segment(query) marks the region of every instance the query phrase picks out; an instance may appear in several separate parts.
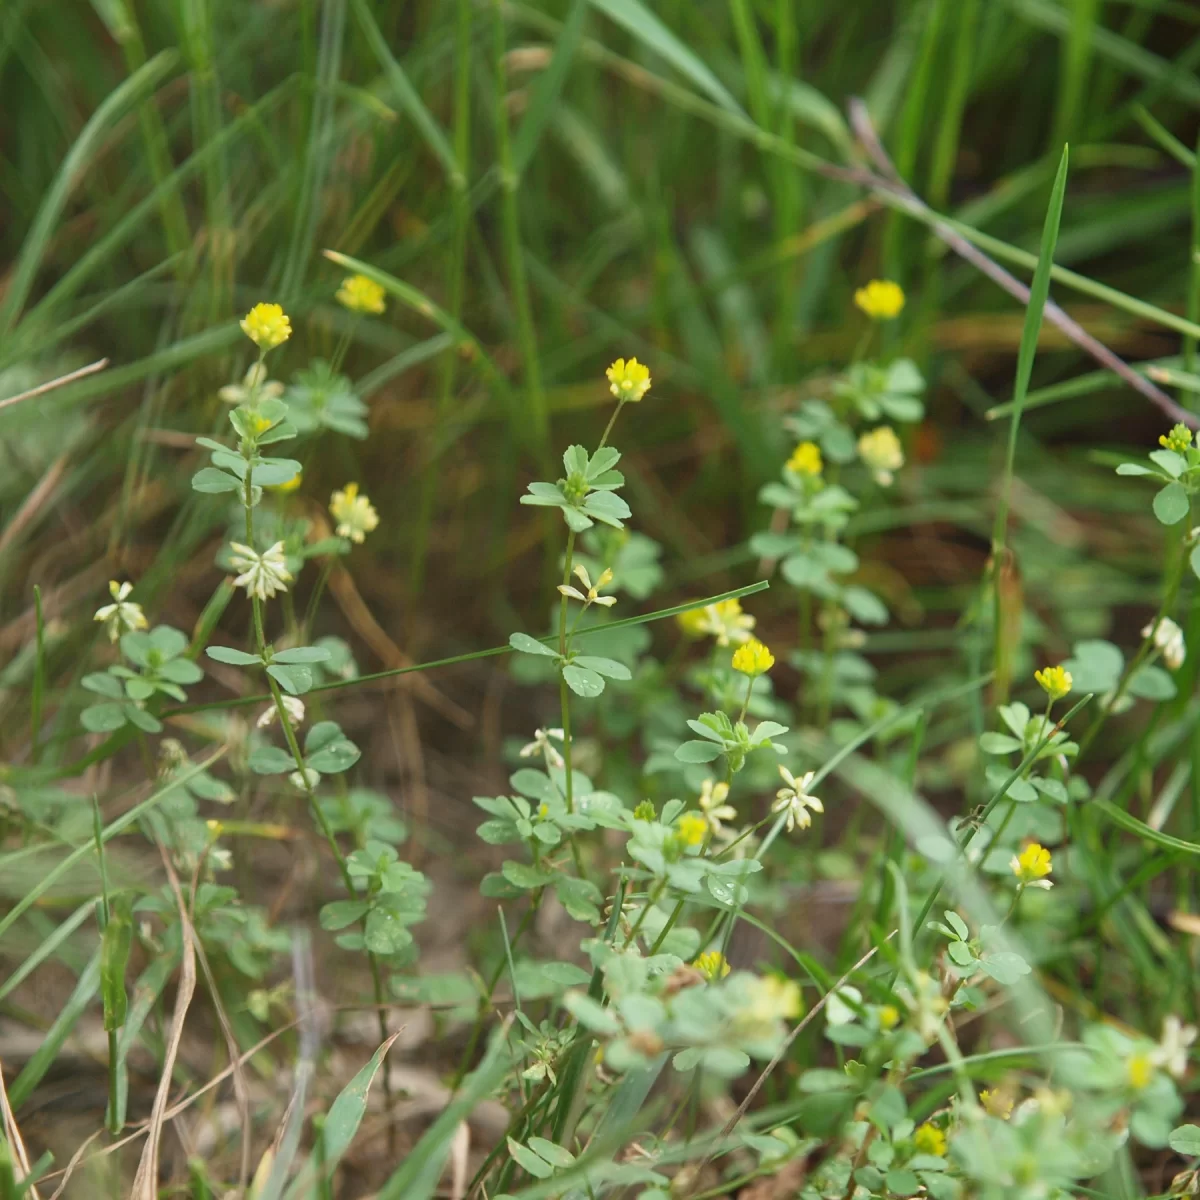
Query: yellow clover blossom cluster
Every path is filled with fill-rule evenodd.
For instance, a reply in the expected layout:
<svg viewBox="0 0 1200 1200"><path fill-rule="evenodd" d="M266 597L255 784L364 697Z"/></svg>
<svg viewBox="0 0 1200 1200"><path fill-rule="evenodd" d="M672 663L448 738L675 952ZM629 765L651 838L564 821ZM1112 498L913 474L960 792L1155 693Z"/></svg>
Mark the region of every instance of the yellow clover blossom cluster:
<svg viewBox="0 0 1200 1200"><path fill-rule="evenodd" d="M379 525L379 516L366 495L359 495L359 484L351 482L344 489L333 492L329 507L330 513L338 523L336 529L338 536L345 537L358 544L363 542L366 534L373 531Z"/></svg>
<svg viewBox="0 0 1200 1200"><path fill-rule="evenodd" d="M699 846L704 842L709 830L708 820L702 815L692 812L687 812L680 817L675 826L676 835L682 844L689 847Z"/></svg>
<svg viewBox="0 0 1200 1200"><path fill-rule="evenodd" d="M1048 877L1054 868L1050 851L1036 842L1030 842L1018 856L1014 855L1010 862L1010 868L1021 886L1048 889L1053 886Z"/></svg>
<svg viewBox="0 0 1200 1200"><path fill-rule="evenodd" d="M1178 423L1172 427L1168 434L1160 435L1159 440L1160 446L1181 454L1187 451L1192 446L1193 436L1192 431L1185 425Z"/></svg>
<svg viewBox="0 0 1200 1200"><path fill-rule="evenodd" d="M385 292L381 285L361 274L356 274L345 279L337 291L335 297L339 303L351 311L364 314L381 315L385 310Z"/></svg>
<svg viewBox="0 0 1200 1200"><path fill-rule="evenodd" d="M819 446L811 441L802 441L796 447L786 464L786 468L797 475L815 478L821 475L823 468L823 461Z"/></svg>
<svg viewBox="0 0 1200 1200"><path fill-rule="evenodd" d="M889 280L873 280L854 292L854 301L857 307L870 318L877 321L894 319L899 315L905 305L905 294L898 284Z"/></svg>
<svg viewBox="0 0 1200 1200"><path fill-rule="evenodd" d="M693 961L692 966L702 974L711 982L729 975L731 968L725 957L719 950L709 950L702 953Z"/></svg>
<svg viewBox="0 0 1200 1200"><path fill-rule="evenodd" d="M687 611L678 615L677 622L685 635L692 638L713 637L719 647L725 647L733 643L739 644L749 641L756 622L755 617L744 613L738 599L732 598Z"/></svg>
<svg viewBox="0 0 1200 1200"><path fill-rule="evenodd" d="M926 1122L917 1128L913 1136L913 1142L918 1152L941 1157L945 1155L947 1148L947 1142L944 1132L930 1122Z"/></svg>
<svg viewBox="0 0 1200 1200"><path fill-rule="evenodd" d="M985 1089L980 1092L979 1097L980 1104L988 1114L999 1119L1006 1120L1010 1117L1014 1107L1014 1102L1012 1098L1005 1090L999 1089Z"/></svg>
<svg viewBox="0 0 1200 1200"><path fill-rule="evenodd" d="M651 379L648 367L634 358L627 360L618 357L606 371L612 395L621 403L641 401L651 386Z"/></svg>
<svg viewBox="0 0 1200 1200"><path fill-rule="evenodd" d="M734 670L751 678L766 674L775 663L775 658L766 645L752 637L748 642L738 648L732 656L732 666Z"/></svg>
<svg viewBox="0 0 1200 1200"><path fill-rule="evenodd" d="M1049 666L1035 672L1035 680L1052 701L1057 701L1070 693L1073 685L1073 679L1070 673L1061 666Z"/></svg>
<svg viewBox="0 0 1200 1200"><path fill-rule="evenodd" d="M291 335L292 331L289 318L278 303L259 303L254 306L240 322L242 330L262 351L266 352L284 343Z"/></svg>

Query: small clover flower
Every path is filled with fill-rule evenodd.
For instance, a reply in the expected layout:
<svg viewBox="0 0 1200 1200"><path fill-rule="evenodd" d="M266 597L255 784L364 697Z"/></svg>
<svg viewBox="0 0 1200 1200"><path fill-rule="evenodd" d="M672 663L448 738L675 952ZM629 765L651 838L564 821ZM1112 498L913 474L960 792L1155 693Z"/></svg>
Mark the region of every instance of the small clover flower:
<svg viewBox="0 0 1200 1200"><path fill-rule="evenodd" d="M782 1019L792 1019L798 1016L801 1010L801 996L799 987L794 981L772 975L753 979L745 1008L739 1016L738 1025L751 1027L771 1025Z"/></svg>
<svg viewBox="0 0 1200 1200"><path fill-rule="evenodd" d="M356 274L345 279L336 293L336 299L346 308L357 313L380 315L385 311L385 292L381 285L361 274Z"/></svg>
<svg viewBox="0 0 1200 1200"><path fill-rule="evenodd" d="M557 728L546 729L538 728L534 732L533 740L522 747L518 752L520 757L527 758L542 755L547 765L556 768L561 768L565 766L564 758L557 748L551 744L550 737L562 742L565 738L564 730Z"/></svg>
<svg viewBox="0 0 1200 1200"><path fill-rule="evenodd" d="M1126 1073L1128 1085L1135 1091L1140 1091L1148 1087L1152 1080L1155 1072L1155 1065L1151 1053L1142 1051L1131 1054L1126 1063Z"/></svg>
<svg viewBox="0 0 1200 1200"><path fill-rule="evenodd" d="M641 401L652 385L648 367L638 362L637 358L624 359L619 357L606 371L611 393L621 404Z"/></svg>
<svg viewBox="0 0 1200 1200"><path fill-rule="evenodd" d="M988 1114L999 1119L1006 1120L1011 1116L1014 1106L1014 1101L1008 1094L1001 1089L983 1089L979 1095L979 1101L981 1105Z"/></svg>
<svg viewBox="0 0 1200 1200"><path fill-rule="evenodd" d="M697 847L703 843L708 833L709 825L705 817L693 812L686 812L677 821L675 829L677 837L682 844L689 847Z"/></svg>
<svg viewBox="0 0 1200 1200"><path fill-rule="evenodd" d="M1164 1020L1162 1037L1159 1044L1150 1056L1155 1066L1159 1067L1176 1079L1182 1079L1186 1073L1190 1048L1197 1039L1198 1032L1195 1026L1184 1025L1177 1016L1170 1014Z"/></svg>
<svg viewBox="0 0 1200 1200"><path fill-rule="evenodd" d="M731 644L741 644L749 641L757 618L743 612L740 602L733 598L681 613L677 617L677 622L686 636L694 638L712 636L719 647L726 647Z"/></svg>
<svg viewBox="0 0 1200 1200"><path fill-rule="evenodd" d="M289 318L278 303L257 303L240 322L241 328L252 341L264 352L268 351L284 343L292 334Z"/></svg>
<svg viewBox="0 0 1200 1200"><path fill-rule="evenodd" d="M297 697L289 695L282 695L282 702L290 722L294 727L302 724L305 718L306 712L304 703ZM255 723L255 727L260 730L267 728L278 719L278 711L276 705L272 704L264 710Z"/></svg>
<svg viewBox="0 0 1200 1200"><path fill-rule="evenodd" d="M877 1016L880 1028L885 1031L889 1031L894 1028L899 1022L901 1016L900 1011L893 1005L887 1004L880 1007L877 1011Z"/></svg>
<svg viewBox="0 0 1200 1200"><path fill-rule="evenodd" d="M330 513L338 523L336 529L337 534L359 544L364 541L366 534L374 530L379 524L378 514L366 495L359 495L358 484L353 482L347 484L343 490L334 491L329 507Z"/></svg>
<svg viewBox="0 0 1200 1200"><path fill-rule="evenodd" d="M290 783L299 790L307 792L313 790L320 781L320 773L313 768L305 767L303 772L298 770L289 774L288 778Z"/></svg>
<svg viewBox="0 0 1200 1200"><path fill-rule="evenodd" d="M785 465L787 469L797 475L815 478L821 475L823 468L823 461L820 447L813 441L802 441L796 447Z"/></svg>
<svg viewBox="0 0 1200 1200"><path fill-rule="evenodd" d="M874 479L881 486L889 486L893 481L895 472L904 465L904 456L899 439L892 427L884 425L865 433L858 439L857 446L860 458L871 472Z"/></svg>
<svg viewBox="0 0 1200 1200"><path fill-rule="evenodd" d="M767 647L756 639L752 638L737 649L732 657L732 666L734 670L751 678L763 675L771 669L775 662L775 658Z"/></svg>
<svg viewBox="0 0 1200 1200"><path fill-rule="evenodd" d="M877 321L894 319L899 315L905 305L905 295L902 289L897 283L887 280L872 280L863 287L856 290L854 296L855 305L870 318Z"/></svg>
<svg viewBox="0 0 1200 1200"><path fill-rule="evenodd" d="M1030 842L1018 856L1014 855L1010 861L1010 867L1021 887L1034 887L1048 890L1054 885L1048 877L1053 869L1051 852L1036 842Z"/></svg>
<svg viewBox="0 0 1200 1200"><path fill-rule="evenodd" d="M1168 669L1177 670L1186 659L1186 648L1182 628L1168 617L1161 617L1158 621L1147 624L1141 631L1143 638L1153 637L1153 644L1159 651Z"/></svg>
<svg viewBox="0 0 1200 1200"><path fill-rule="evenodd" d="M1035 679L1052 702L1061 699L1071 692L1073 684L1072 675L1061 666L1049 666L1035 672Z"/></svg>
<svg viewBox="0 0 1200 1200"><path fill-rule="evenodd" d="M281 397L285 389L282 383L268 379L266 365L256 361L246 372L241 383L226 385L219 389L218 396L223 402L234 405Z"/></svg>
<svg viewBox="0 0 1200 1200"><path fill-rule="evenodd" d="M147 629L148 623L140 604L127 600L133 589L133 585L128 581L121 583L110 581L108 589L114 603L103 606L94 613L94 620L103 622L110 641L117 642L123 633Z"/></svg>
<svg viewBox="0 0 1200 1200"><path fill-rule="evenodd" d="M947 1142L944 1132L931 1123L927 1121L917 1128L913 1136L913 1141L918 1152L941 1157L946 1154Z"/></svg>
<svg viewBox="0 0 1200 1200"><path fill-rule="evenodd" d="M599 590L613 581L613 571L605 568L593 586L588 572L582 564L576 564L574 574L580 581L586 590L586 594L571 585L559 585L557 590L563 595L578 600L586 605L598 604L609 608L617 602L616 596L599 596Z"/></svg>
<svg viewBox="0 0 1200 1200"><path fill-rule="evenodd" d="M823 805L819 798L807 793L807 789L815 776L815 771L810 771L798 780L785 766L779 765L779 772L786 785L778 790L772 808L773 813L787 813L786 830L791 833L795 828L806 829L810 827L812 822L810 811L824 813Z"/></svg>
<svg viewBox="0 0 1200 1200"><path fill-rule="evenodd" d="M232 567L240 573L234 580L234 585L245 587L248 595L264 600L271 598L278 592L288 590L286 585L293 578L286 566L283 541L278 541L260 555L252 547L237 542L231 543L232 554L230 560Z"/></svg>
<svg viewBox="0 0 1200 1200"><path fill-rule="evenodd" d="M699 808L707 820L709 829L714 836L721 834L724 828L722 822L737 819L737 810L725 802L729 792L729 784L725 782L715 782L710 778L705 778L698 801Z"/></svg>
<svg viewBox="0 0 1200 1200"><path fill-rule="evenodd" d="M711 982L729 975L731 968L725 957L720 951L709 950L702 953L693 961L692 966L702 974Z"/></svg>
<svg viewBox="0 0 1200 1200"><path fill-rule="evenodd" d="M1160 446L1181 454L1186 452L1192 445L1193 435L1191 430L1186 425L1178 423L1165 435L1160 435L1159 440Z"/></svg>

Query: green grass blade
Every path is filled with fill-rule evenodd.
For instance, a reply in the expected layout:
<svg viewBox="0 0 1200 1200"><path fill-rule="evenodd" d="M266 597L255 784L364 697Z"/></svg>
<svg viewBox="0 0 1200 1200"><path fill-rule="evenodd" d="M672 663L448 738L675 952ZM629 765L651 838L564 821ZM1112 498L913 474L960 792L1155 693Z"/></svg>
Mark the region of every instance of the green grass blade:
<svg viewBox="0 0 1200 1200"><path fill-rule="evenodd" d="M67 920L60 923L51 935L39 943L37 947L5 981L0 987L0 1002L4 999L40 965L48 959L80 926L89 916L94 915L96 907L94 901L90 899L82 904Z"/></svg>
<svg viewBox="0 0 1200 1200"><path fill-rule="evenodd" d="M14 1112L29 1098L58 1055L80 1018L93 1001L100 987L101 952L98 947L89 960L72 993L63 1005L38 1049L28 1061L9 1089L8 1098Z"/></svg>
<svg viewBox="0 0 1200 1200"><path fill-rule="evenodd" d="M1010 427L1001 497L997 512L993 545L994 562L998 563L1006 541L1007 521L1022 408L1028 388L1045 306L1049 292L1053 255L1058 236L1068 172L1068 149L1064 147L1043 229L1041 249L1031 288L1019 350L1014 389L1012 423Z"/></svg>
<svg viewBox="0 0 1200 1200"><path fill-rule="evenodd" d="M178 55L172 51L162 51L118 86L95 111L68 152L47 194L42 201L33 224L23 243L0 309L0 341L4 340L26 303L40 264L56 225L76 184L86 173L88 165L112 126L147 93L159 85L178 63Z"/></svg>
<svg viewBox="0 0 1200 1200"><path fill-rule="evenodd" d="M728 112L744 116L744 111L707 66L640 0L592 0L593 6L616 23L622 26L648 49L667 62L717 104Z"/></svg>
<svg viewBox="0 0 1200 1200"><path fill-rule="evenodd" d="M383 71L396 102L412 121L429 148L444 167L448 181L454 189L464 188L466 181L450 142L425 105L403 69L391 52L365 0L351 0L355 18L367 44Z"/></svg>

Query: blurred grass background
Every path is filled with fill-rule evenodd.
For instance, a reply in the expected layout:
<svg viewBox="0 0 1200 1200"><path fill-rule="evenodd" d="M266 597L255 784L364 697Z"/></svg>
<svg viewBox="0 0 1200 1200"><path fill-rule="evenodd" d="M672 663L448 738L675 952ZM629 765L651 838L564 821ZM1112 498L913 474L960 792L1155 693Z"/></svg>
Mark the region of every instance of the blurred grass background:
<svg viewBox="0 0 1200 1200"><path fill-rule="evenodd" d="M28 677L33 582L43 591L58 686L68 685L94 632L88 619L109 576L136 577L143 604L186 628L209 596L221 514L190 491L191 438L224 422L216 391L250 362L236 318L260 298L282 301L298 331L273 372L286 380L313 355L329 356L350 320L331 300L342 274L320 251L342 251L403 279L414 299L379 321L354 323L347 366L371 407L369 441L325 440L308 449L297 511L316 512L332 488L360 479L384 520L354 563L355 582L389 641L420 658L493 643L526 618L548 558L542 523L515 502L528 479L554 474L554 448L588 436L606 411L602 368L619 354L650 362L655 390L619 431L638 527L662 543L673 594L711 593L754 577L745 537L767 520L754 495L789 450L780 418L852 355L865 329L851 292L873 275L899 279L911 298L885 349L912 355L931 380L929 419L908 451L917 464L888 512L859 531L878 542L879 585L901 620L870 643L880 653L942 648L984 565L1002 426L982 418L1007 397L1023 314L1015 303L911 219L810 165L859 161L845 105L861 95L900 173L932 207L1011 246L1035 252L1050 181L1065 140L1073 166L1057 262L1177 314L1196 315L1194 147L1200 106L1200 9L1178 0L687 0L573 0L542 4L349 0L71 0L63 5L10 0L0 18L0 397L105 356L108 370L0 413L0 652L13 685ZM1015 543L1030 619L1053 655L1154 597L1159 546L1144 519L1145 499L1088 458L1098 448L1156 437L1162 417L1046 330L1029 414L1022 429ZM1054 296L1126 360L1192 354L1176 329L1059 287ZM921 676L923 657L898 656L893 683Z"/></svg>

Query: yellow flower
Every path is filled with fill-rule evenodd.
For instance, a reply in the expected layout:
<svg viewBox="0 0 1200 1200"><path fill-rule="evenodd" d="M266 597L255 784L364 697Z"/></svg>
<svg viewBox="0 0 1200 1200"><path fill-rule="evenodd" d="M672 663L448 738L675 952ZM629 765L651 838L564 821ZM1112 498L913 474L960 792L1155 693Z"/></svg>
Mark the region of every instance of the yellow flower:
<svg viewBox="0 0 1200 1200"><path fill-rule="evenodd" d="M732 658L732 666L734 670L752 678L767 673L775 663L775 658L764 644L753 638L736 650Z"/></svg>
<svg viewBox="0 0 1200 1200"><path fill-rule="evenodd" d="M990 1090L985 1089L980 1092L979 1099L981 1105L988 1114L1003 1120L1007 1120L1013 1111L1014 1102L1006 1093L999 1089Z"/></svg>
<svg viewBox="0 0 1200 1200"><path fill-rule="evenodd" d="M356 274L345 279L336 293L336 299L350 311L379 315L385 312L385 292L381 285L361 274Z"/></svg>
<svg viewBox="0 0 1200 1200"><path fill-rule="evenodd" d="M363 542L366 534L374 530L379 524L378 514L365 495L359 495L357 483L348 483L343 490L335 491L332 495L329 508L332 515L338 523L336 530L337 534L359 544Z"/></svg>
<svg viewBox="0 0 1200 1200"><path fill-rule="evenodd" d="M898 437L890 426L881 426L862 435L858 440L857 446L860 458L871 472L876 482L882 486L887 486L892 483L895 471L900 469L904 463L903 451Z"/></svg>
<svg viewBox="0 0 1200 1200"><path fill-rule="evenodd" d="M606 371L612 394L620 403L641 401L652 385L648 367L638 362L637 358L624 359L619 357Z"/></svg>
<svg viewBox="0 0 1200 1200"><path fill-rule="evenodd" d="M1053 885L1048 878L1053 868L1051 852L1036 842L1030 842L1019 856L1014 856L1010 861L1010 868L1022 886L1048 889Z"/></svg>
<svg viewBox="0 0 1200 1200"><path fill-rule="evenodd" d="M1053 702L1061 699L1071 692L1073 681L1071 674L1061 666L1053 666L1044 668L1035 672L1035 679Z"/></svg>
<svg viewBox="0 0 1200 1200"><path fill-rule="evenodd" d="M710 981L715 981L728 975L731 969L730 965L721 952L714 950L710 950L702 953L693 961L692 966L701 972Z"/></svg>
<svg viewBox="0 0 1200 1200"><path fill-rule="evenodd" d="M820 476L823 469L823 462L820 448L816 443L809 441L804 441L798 444L786 464L787 469L798 475L806 475L812 477Z"/></svg>
<svg viewBox="0 0 1200 1200"><path fill-rule="evenodd" d="M1167 435L1160 435L1159 440L1160 445L1177 453L1184 453L1192 446L1193 432L1184 424L1175 424Z"/></svg>
<svg viewBox="0 0 1200 1200"><path fill-rule="evenodd" d="M887 280L872 280L865 287L857 289L854 295L854 300L857 307L873 320L890 320L898 316L904 307L905 297L903 290L897 283Z"/></svg>
<svg viewBox="0 0 1200 1200"><path fill-rule="evenodd" d="M891 1030L898 1024L900 1017L899 1009L892 1005L883 1005L878 1011L879 1026L884 1030Z"/></svg>
<svg viewBox="0 0 1200 1200"><path fill-rule="evenodd" d="M1146 1053L1135 1053L1127 1060L1127 1075L1129 1086L1135 1090L1142 1090L1148 1086L1152 1080L1155 1068L1151 1056Z"/></svg>
<svg viewBox="0 0 1200 1200"><path fill-rule="evenodd" d="M792 980L773 975L762 977L758 982L759 1000L764 1009L773 1009L776 1016L780 1018L796 1018L801 1012L801 996L799 986Z"/></svg>
<svg viewBox="0 0 1200 1200"><path fill-rule="evenodd" d="M264 351L268 351L280 345L290 337L292 332L289 319L279 304L271 303L257 303L240 323L243 330L250 339Z"/></svg>
<svg viewBox="0 0 1200 1200"><path fill-rule="evenodd" d="M916 1148L920 1153L939 1156L945 1156L947 1145L945 1134L933 1124L926 1122L916 1129L913 1139Z"/></svg>
<svg viewBox="0 0 1200 1200"><path fill-rule="evenodd" d="M740 644L749 640L756 620L753 616L743 613L739 600L733 598L688 611L677 616L678 623L685 636L696 638L712 635L718 646L725 647L732 643Z"/></svg>
<svg viewBox="0 0 1200 1200"><path fill-rule="evenodd" d="M676 832L679 839L684 845L692 847L701 845L707 835L709 826L706 818L696 813L689 812L680 817L676 825Z"/></svg>

